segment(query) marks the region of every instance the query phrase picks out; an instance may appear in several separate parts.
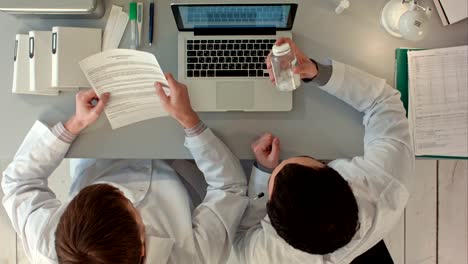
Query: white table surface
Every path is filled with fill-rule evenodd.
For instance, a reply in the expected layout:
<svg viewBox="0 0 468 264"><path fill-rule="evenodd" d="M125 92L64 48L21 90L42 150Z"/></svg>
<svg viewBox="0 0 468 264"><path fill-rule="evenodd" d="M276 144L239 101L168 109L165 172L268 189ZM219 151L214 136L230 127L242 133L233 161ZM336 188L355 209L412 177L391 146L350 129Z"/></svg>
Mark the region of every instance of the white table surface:
<svg viewBox="0 0 468 264"><path fill-rule="evenodd" d="M468 44L468 24L467 19L444 28L435 10L430 23L431 33L421 42L411 42L391 37L380 25L380 13L386 0L364 1L351 1L351 7L339 16L333 12L338 0L309 0L297 1L299 5L293 30L293 38L302 50L311 57L320 60L329 57L360 68L394 83L394 50L399 47L436 48ZM270 131L282 139L282 158L298 155L309 155L321 159L349 158L363 153L363 136L362 115L344 103L322 91L312 84L306 84L294 93L294 107L291 112L269 113L248 113L236 112L199 114L205 123L225 142L240 159L251 159L250 143L264 131ZM74 93L66 93L53 97L11 94L15 33L26 33L30 30L49 30L54 26L104 27L112 2L128 8L128 1L107 1L107 13L101 20L48 19L25 17L16 17L0 12L0 87L0 158L11 158L36 119L51 125L59 121L66 121L74 112ZM67 157L113 158L189 158L191 154L183 147L183 129L171 118L153 119L115 130L111 130L107 118L103 116L97 123L82 133L72 146ZM156 17L155 42L151 49L146 45L141 49L155 54L164 70L177 74L177 29L169 6L171 2L184 2L156 0ZM120 47L128 47L128 28ZM203 3L221 2L204 0ZM255 2L281 2L269 0ZM432 1L426 0L427 4L433 5ZM144 1L146 12L148 1ZM147 44L147 34L143 38Z"/></svg>

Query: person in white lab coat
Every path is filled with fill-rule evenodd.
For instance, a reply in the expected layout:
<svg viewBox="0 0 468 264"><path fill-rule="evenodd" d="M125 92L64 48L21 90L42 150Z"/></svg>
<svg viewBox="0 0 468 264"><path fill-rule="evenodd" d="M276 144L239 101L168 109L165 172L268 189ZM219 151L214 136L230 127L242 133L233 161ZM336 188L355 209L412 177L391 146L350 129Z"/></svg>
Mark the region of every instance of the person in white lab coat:
<svg viewBox="0 0 468 264"><path fill-rule="evenodd" d="M252 144L252 149L257 159L256 164L252 171L248 191L251 201L245 213L235 240L232 261L240 263L349 263L379 242L400 219L409 197L409 181L414 171L414 155L404 108L400 100L399 92L386 84L385 80L373 76L354 68L335 61L330 65L323 65L311 60L289 39L279 39L276 44L289 43L299 61L295 71L306 81L313 81L324 91L342 100L364 114L363 123L365 129L364 144L364 155L350 159L337 159L326 164L307 156L289 158L279 163L280 139L268 133ZM267 59L269 70L272 64ZM275 80L270 70L270 79Z"/></svg>
<svg viewBox="0 0 468 264"><path fill-rule="evenodd" d="M233 239L242 215L248 203L246 177L237 158L229 150L200 120L190 105L186 86L175 81L171 75L167 75L170 88L170 96L166 96L160 84L156 84L156 90L166 111L186 129L185 145L192 154L208 185L205 197L194 197L188 189L187 182L179 177L175 170L167 162L160 160L75 160L71 161L72 186L70 191L72 200L68 203L61 203L48 186L48 178L64 158L74 138L86 127L97 120L110 96L105 94L94 107L91 101L99 99L92 90L79 92L76 101L76 113L64 126L60 123L50 129L38 120L27 135L12 162L3 173L2 186L4 194L3 205L22 243L28 258L34 263L219 263L225 263L230 253ZM202 198L201 204L195 207L193 201Z"/></svg>

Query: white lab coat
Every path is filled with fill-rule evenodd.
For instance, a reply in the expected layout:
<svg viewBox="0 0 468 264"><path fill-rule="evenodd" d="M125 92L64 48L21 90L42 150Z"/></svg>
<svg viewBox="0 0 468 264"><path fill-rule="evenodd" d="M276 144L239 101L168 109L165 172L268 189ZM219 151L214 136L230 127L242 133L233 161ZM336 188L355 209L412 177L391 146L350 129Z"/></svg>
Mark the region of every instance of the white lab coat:
<svg viewBox="0 0 468 264"><path fill-rule="evenodd" d="M414 155L404 108L400 100L399 92L386 84L384 80L370 75L352 67L334 61L331 79L321 89L342 100L364 114L363 123L365 128L364 145L364 156L356 157L352 159L340 159L332 161L328 165L340 173L349 183L358 203L360 227L352 240L345 246L330 254L324 255L314 255L295 249L280 237L272 226L266 212L267 195L260 199L251 201L241 223L238 235L235 240L233 254L230 262L246 264L255 263L278 263L299 264L338 263L342 264L349 263L384 238L399 220L403 212L409 197L408 185L414 170ZM249 183L248 196L252 198L261 192L267 193L267 182L270 175L254 168Z"/></svg>
<svg viewBox="0 0 468 264"><path fill-rule="evenodd" d="M155 160L84 160L74 166L71 196L75 195L82 187L98 183L107 183L119 188L136 207L140 213L146 228L146 263L224 263L229 255L233 239L242 215L248 203L246 195L247 181L238 160L220 140L207 128L201 135L186 138L185 145L191 152L199 168L203 173L208 184L207 192L202 203L194 209L191 198L176 172L165 161ZM16 231L21 239L28 258L34 263L57 263L54 243L54 233L59 219L67 205L60 202L48 187L47 178L61 162L70 146L60 140L42 123L36 122L18 151L13 161L3 173L2 187L5 194L3 201L3 205Z"/></svg>

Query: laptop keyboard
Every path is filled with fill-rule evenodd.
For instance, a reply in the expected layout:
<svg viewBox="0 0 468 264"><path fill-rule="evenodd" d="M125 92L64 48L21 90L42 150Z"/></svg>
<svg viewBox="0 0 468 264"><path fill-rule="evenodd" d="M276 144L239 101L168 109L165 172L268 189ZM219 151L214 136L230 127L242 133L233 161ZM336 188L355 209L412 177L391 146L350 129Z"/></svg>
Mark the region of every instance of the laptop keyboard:
<svg viewBox="0 0 468 264"><path fill-rule="evenodd" d="M268 77L265 60L269 53L276 39L254 39L216 40L211 39L209 40L186 40L186 74L187 78L196 77Z"/></svg>

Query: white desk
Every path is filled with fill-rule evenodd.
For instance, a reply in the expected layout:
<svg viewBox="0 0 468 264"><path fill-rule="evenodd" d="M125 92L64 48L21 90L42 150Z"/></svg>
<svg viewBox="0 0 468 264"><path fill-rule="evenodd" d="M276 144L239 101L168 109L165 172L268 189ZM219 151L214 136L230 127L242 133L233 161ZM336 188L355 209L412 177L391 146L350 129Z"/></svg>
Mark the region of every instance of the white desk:
<svg viewBox="0 0 468 264"><path fill-rule="evenodd" d="M271 131L282 139L282 158L301 154L323 159L352 157L363 153L363 138L362 115L340 101L309 84L296 91L294 95L294 108L292 112L272 113L204 113L199 115L241 159L252 158L250 143L264 131ZM423 41L414 43L390 37L379 24L381 10L386 0L352 1L350 8L340 15L333 13L337 1L327 0L300 1L293 30L295 42L310 56L317 59L330 57L352 65L384 78L393 84L394 66L394 50L398 47L412 47L433 48L468 44L468 20L447 27L443 27L436 11L431 21L432 33ZM11 93L14 42L15 34L36 30L50 30L52 26L104 27L110 8L110 1L107 1L107 14L102 20L76 20L25 18L0 13L0 27L2 34L0 41L0 121L1 125L0 158L11 158L35 120L39 119L51 125L58 121L65 121L74 111L74 94L66 93L56 97L17 95ZM176 122L169 118L159 118L112 131L104 115L98 122L79 137L70 150L67 157L122 158L188 158L189 154L183 146L183 131ZM144 50L154 53L165 71L177 73L177 29L169 6L171 1L157 0L155 42L151 50L146 44ZM128 1L112 1L128 10ZM123 48L128 47L128 37L120 44ZM147 44L147 33L143 39ZM270 0L257 2L278 2ZM208 3L219 2L203 0ZM147 32L145 24L143 32ZM433 1L426 0L430 5Z"/></svg>

